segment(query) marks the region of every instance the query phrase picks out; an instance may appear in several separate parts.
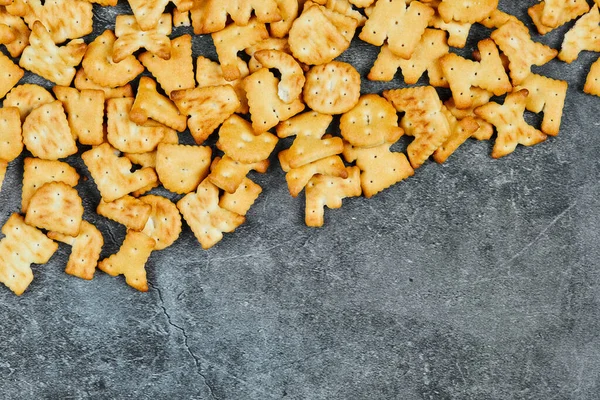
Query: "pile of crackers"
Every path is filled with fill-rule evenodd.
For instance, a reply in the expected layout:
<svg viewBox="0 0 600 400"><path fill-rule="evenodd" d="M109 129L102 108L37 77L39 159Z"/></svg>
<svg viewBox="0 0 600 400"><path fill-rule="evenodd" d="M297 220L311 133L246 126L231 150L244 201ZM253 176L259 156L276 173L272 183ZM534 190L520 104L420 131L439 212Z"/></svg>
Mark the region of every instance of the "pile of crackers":
<svg viewBox="0 0 600 400"><path fill-rule="evenodd" d="M519 145L531 146L559 133L568 83L531 73L531 65L542 65L556 57L571 63L582 50L600 51L600 17L597 4L592 7L584 0L545 0L528 11L541 35L579 17L565 37L561 52L534 41L524 22L499 10L497 0L172 0L128 0L132 15L117 15L114 30L107 30L87 43L81 38L93 32L93 7L116 6L115 0L0 0L0 41L8 55L0 55L0 187L8 165L25 150L21 208L4 223L0 245L0 281L20 296L34 279L30 265L47 263L62 242L72 247L65 273L84 279L92 279L97 268L113 276L123 275L128 285L147 292L146 264L152 252L166 249L178 239L185 219L203 249L208 249L245 222L245 216L263 189L248 176L251 171L265 174L279 139L292 137L291 146L277 154L292 196L306 193L305 223L315 228L324 225L324 207L340 208L345 197L372 196L414 174L430 157L442 164L467 139L490 140L496 133L492 157L506 156ZM83 202L76 188L82 174L92 179L102 198L95 212L128 228L119 252L99 261L104 241L102 233L84 218ZM366 79L391 82L400 70L405 86L378 94L361 94L361 75L352 65L336 60L356 37L381 49ZM192 34L173 37L173 27L191 26L195 35L211 35L219 60L192 54ZM465 47L473 23L492 29L491 37L480 41L471 59L452 53L452 49ZM584 91L600 96L600 60L590 70ZM26 69L52 83L51 90L35 84L20 84ZM540 130L525 123L524 110L544 114ZM79 154L88 171L78 171L62 159ZM390 150L404 135L413 137L405 153ZM160 186L180 197L176 203L151 191ZM436 88L449 88L453 97L443 102ZM181 144L180 135L188 130L196 144ZM427 73L429 85L412 86ZM210 137L216 136L215 146L206 145Z"/></svg>

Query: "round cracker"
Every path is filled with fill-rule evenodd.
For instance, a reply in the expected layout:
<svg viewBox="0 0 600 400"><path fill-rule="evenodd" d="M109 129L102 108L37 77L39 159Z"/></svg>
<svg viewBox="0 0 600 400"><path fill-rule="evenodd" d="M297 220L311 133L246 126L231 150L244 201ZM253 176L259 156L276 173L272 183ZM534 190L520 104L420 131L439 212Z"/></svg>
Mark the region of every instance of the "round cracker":
<svg viewBox="0 0 600 400"><path fill-rule="evenodd" d="M361 82L360 75L354 67L347 63L337 61L333 61L328 63L311 68L306 75L306 81L303 92L303 96L306 103L311 109L324 114L342 114L352 109L358 102L360 96Z"/></svg>
<svg viewBox="0 0 600 400"><path fill-rule="evenodd" d="M148 195L139 198L141 201L152 206L152 211L148 222L142 232L155 240L155 250L162 250L172 245L178 238L181 232L182 227L181 216L175 204L165 197L154 195Z"/></svg>

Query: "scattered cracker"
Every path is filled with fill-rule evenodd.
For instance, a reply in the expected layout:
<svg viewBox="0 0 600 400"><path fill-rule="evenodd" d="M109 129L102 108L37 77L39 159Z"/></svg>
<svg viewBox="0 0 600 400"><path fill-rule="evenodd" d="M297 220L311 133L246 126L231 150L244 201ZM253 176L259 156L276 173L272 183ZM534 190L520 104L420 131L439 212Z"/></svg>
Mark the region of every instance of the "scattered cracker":
<svg viewBox="0 0 600 400"><path fill-rule="evenodd" d="M23 149L23 142L20 117L18 108L5 106L6 107L0 108L0 160L10 162L17 158L21 153Z"/></svg>
<svg viewBox="0 0 600 400"><path fill-rule="evenodd" d="M119 251L115 254L103 260L98 263L98 268L104 272L112 276L124 275L128 285L145 293L148 289L145 266L155 246L155 241L143 233L129 230Z"/></svg>
<svg viewBox="0 0 600 400"><path fill-rule="evenodd" d="M251 170L261 173L265 173L269 165L269 160L265 160L255 163L241 163L230 158L230 157L226 155L221 158L214 161L211 171L206 180L229 193L234 193L243 181L243 180Z"/></svg>
<svg viewBox="0 0 600 400"><path fill-rule="evenodd" d="M2 185L4 181L8 167L8 162L0 159L0 193L2 190Z"/></svg>
<svg viewBox="0 0 600 400"><path fill-rule="evenodd" d="M189 116L188 122L188 126L193 137L197 144L201 144L216 130L218 126L237 110L241 104L233 87L229 85L216 86L183 90L178 90L171 93L171 98L175 103L181 114Z"/></svg>
<svg viewBox="0 0 600 400"><path fill-rule="evenodd" d="M492 155L493 158L499 158L507 155L513 152L518 144L529 146L537 144L546 140L547 136L540 131L527 124L523 115L526 106L528 93L528 89L523 89L510 93L506 98L503 105L494 102L490 102L474 110L476 114L496 127L498 135L493 148Z"/></svg>
<svg viewBox="0 0 600 400"><path fill-rule="evenodd" d="M444 163L458 148L462 144L469 138L473 136L479 127L479 125L475 118L468 116L459 120L445 107L441 108L448 121L450 128L450 134L445 142L437 149L435 151L433 155L434 160L439 163Z"/></svg>
<svg viewBox="0 0 600 400"><path fill-rule="evenodd" d="M151 30L157 27L162 17L166 7L170 0L128 0L130 6L141 29L145 31ZM177 4L181 2L181 0L177 1L173 1Z"/></svg>
<svg viewBox="0 0 600 400"><path fill-rule="evenodd" d="M200 183L208 174L211 162L211 158L212 152L210 147L202 146L190 146L174 144L159 144L156 159L156 168L160 181L166 189L179 194L185 194L194 191Z"/></svg>
<svg viewBox="0 0 600 400"><path fill-rule="evenodd" d="M539 33L543 35L589 11L590 8L586 0L581 0L561 1L557 3L555 0L549 1L542 1L532 6L528 9L528 13L537 29ZM547 25L545 22L551 22ZM549 3L549 7L545 6Z"/></svg>
<svg viewBox="0 0 600 400"><path fill-rule="evenodd" d="M175 130L182 132L187 128L187 116L181 115L178 109L170 99L158 93L156 83L154 80L148 77L142 77L139 82L137 94L129 115L130 119L137 124L141 125L145 124L151 119Z"/></svg>
<svg viewBox="0 0 600 400"><path fill-rule="evenodd" d="M259 162L268 158L278 142L278 138L273 134L266 132L256 135L252 128L251 124L239 116L234 114L224 122L219 131L219 138L217 142L217 147L234 160L244 163L252 163Z"/></svg>
<svg viewBox="0 0 600 400"><path fill-rule="evenodd" d="M245 217L236 213L227 210L219 206L219 189L206 178L199 186L196 192L188 194L177 203L178 208L204 250L212 247L222 239L224 232L232 232L239 226L245 222Z"/></svg>
<svg viewBox="0 0 600 400"><path fill-rule="evenodd" d="M31 197L25 218L25 222L30 225L38 228L56 232L71 236L77 236L79 232L84 210L82 201L76 189L65 183L56 181L47 183L40 187Z"/></svg>
<svg viewBox="0 0 600 400"><path fill-rule="evenodd" d="M263 67L254 56L255 53L262 50L275 50L291 54L287 38L277 38L269 37L269 38L262 40L254 45L249 47L245 49L245 53L250 56L250 61L249 59L247 66L251 74L255 72Z"/></svg>
<svg viewBox="0 0 600 400"><path fill-rule="evenodd" d="M82 279L89 280L93 279L96 268L104 242L102 234L95 226L86 221L82 221L80 231L76 237L64 235L56 232L48 232L48 238L73 246L65 269L65 273Z"/></svg>
<svg viewBox="0 0 600 400"><path fill-rule="evenodd" d="M152 212L152 207L145 203L131 196L127 195L108 203L102 200L101 200L96 209L97 214L105 217L125 226L129 229L136 231L142 231L144 228Z"/></svg>
<svg viewBox="0 0 600 400"><path fill-rule="evenodd" d="M190 12L188 11L180 11L179 9L175 8L172 13L173 13L173 20L172 22L174 27L190 27L191 25Z"/></svg>
<svg viewBox="0 0 600 400"><path fill-rule="evenodd" d="M275 50L261 50L253 54L254 58L265 68L278 69L281 75L280 82L278 86L278 95L281 100L288 104L299 98L305 83L305 79L304 72L296 60L290 55L284 52Z"/></svg>
<svg viewBox="0 0 600 400"><path fill-rule="evenodd" d="M278 38L282 38L287 36L295 19L298 17L299 9L299 4L297 0L274 0L277 4L281 17L280 21L270 23L269 30L271 37Z"/></svg>
<svg viewBox="0 0 600 400"><path fill-rule="evenodd" d="M524 25L518 18L513 15L504 12L500 10L496 9L486 18L478 22L489 29L499 28L503 25L509 22L514 22L519 24Z"/></svg>
<svg viewBox="0 0 600 400"><path fill-rule="evenodd" d="M141 201L151 206L152 210L150 217L142 232L155 240L155 250L162 250L172 245L178 238L181 232L182 228L181 216L177 207L168 199L160 196L152 195L148 195L140 198Z"/></svg>
<svg viewBox="0 0 600 400"><path fill-rule="evenodd" d="M458 119L461 120L467 117L474 118L479 127L472 135L473 138L477 140L489 140L492 136L494 132L493 125L486 121L480 118L474 113L474 109L489 102L490 98L492 97L492 93L486 90L474 87L470 89L471 94L470 95L472 102L471 108L461 109L457 108L453 99L451 98L444 103L445 106L452 115Z"/></svg>
<svg viewBox="0 0 600 400"><path fill-rule="evenodd" d="M93 90L100 90L104 92L105 100L112 98L129 97L134 97L133 89L129 83L125 85L120 87L113 88L102 86L96 83L87 77L83 68L82 68L77 71L73 84L74 83L75 88L81 91L88 89Z"/></svg>
<svg viewBox="0 0 600 400"><path fill-rule="evenodd" d="M194 33L198 35L217 32L226 28L229 15L235 24L241 26L247 26L250 22L250 17L254 14L257 21L261 23L268 23L280 21L282 17L279 11L278 5L275 0L206 0L202 2L197 2L191 11Z"/></svg>
<svg viewBox="0 0 600 400"><path fill-rule="evenodd" d="M222 69L220 64L202 56L198 56L196 64L196 80L198 84L198 87L205 87L227 85L231 85L236 92L240 105L236 112L244 114L249 111L245 90L243 88L243 78L249 75L248 65L242 59L238 58L238 68L240 72L240 79L228 81L224 78Z"/></svg>
<svg viewBox="0 0 600 400"><path fill-rule="evenodd" d="M286 177L288 188L292 197L297 197L298 195L308 183L312 177L318 174L323 175L345 178L347 178L348 173L342 159L337 155L332 155L334 156L325 157L297 168L284 168L284 170L287 170ZM278 153L283 156L285 152ZM283 161L280 157L280 162Z"/></svg>
<svg viewBox="0 0 600 400"><path fill-rule="evenodd" d="M446 22L436 13L429 22L429 26L448 32L447 45L457 48L464 48L466 44L470 31L472 24L468 23L453 21Z"/></svg>
<svg viewBox="0 0 600 400"><path fill-rule="evenodd" d="M24 121L31 111L45 104L51 103L55 100L51 93L40 85L34 84L23 84L14 87L6 96L4 100L3 107L15 107L19 109L21 121Z"/></svg>
<svg viewBox="0 0 600 400"><path fill-rule="evenodd" d="M124 155L133 163L139 165L143 167L147 167L156 168L156 155L157 151L153 151L146 153L125 153ZM179 144L179 137L176 131L172 130L168 130L160 143L163 144Z"/></svg>
<svg viewBox="0 0 600 400"><path fill-rule="evenodd" d="M1 53L0 54L0 97L4 97L19 81L24 75L24 70L12 62L10 58Z"/></svg>
<svg viewBox="0 0 600 400"><path fill-rule="evenodd" d="M570 63L577 59L581 51L591 51L600 52L600 13L598 4L595 4L589 12L581 17L569 31L565 34L558 57L561 60Z"/></svg>
<svg viewBox="0 0 600 400"><path fill-rule="evenodd" d="M59 0L45 1L43 6L39 0L27 0L26 2L30 8L30 12L24 15L25 20L32 30L34 29L35 21L40 21L48 30L54 43L61 43L69 39L78 39L93 32L93 14L92 5L88 2L77 0L68 0L70 1Z"/></svg>
<svg viewBox="0 0 600 400"><path fill-rule="evenodd" d="M26 224L23 218L17 214L13 214L7 221L2 228L2 232L5 236L0 242L0 281L19 297L28 287L33 280L33 274L30 266L32 263L41 264L47 263L58 248L58 244L50 239L39 230Z"/></svg>
<svg viewBox="0 0 600 400"><path fill-rule="evenodd" d="M262 192L262 188L257 184L248 178L246 177L242 182L234 193L223 193L219 202L219 207L243 216L245 216L258 197Z"/></svg>
<svg viewBox="0 0 600 400"><path fill-rule="evenodd" d="M349 197L356 197L361 195L360 170L357 166L353 167L347 167L347 177L345 178L322 175L316 175L311 178L306 187L305 193L306 197L305 224L310 227L321 227L324 223L324 207L326 206L333 209L342 207L342 199Z"/></svg>
<svg viewBox="0 0 600 400"><path fill-rule="evenodd" d="M157 182L157 177L155 171L150 168L143 168L131 173L132 164L127 158L117 156L111 146L106 142L82 154L82 158L94 180L104 201L109 202L116 200L128 194Z"/></svg>
<svg viewBox="0 0 600 400"><path fill-rule="evenodd" d="M593 63L587 76L586 81L584 88L584 92L593 95L600 96L600 58Z"/></svg>
<svg viewBox="0 0 600 400"><path fill-rule="evenodd" d="M103 125L104 117L104 108L105 96L103 91L87 89L80 91L74 88L59 86L54 86L53 91L58 99L62 102L65 109L68 115L68 121L73 137L82 144L87 145L100 145L104 140L104 129Z"/></svg>
<svg viewBox="0 0 600 400"><path fill-rule="evenodd" d="M24 159L24 167L22 187L21 204L22 213L26 213L28 209L30 200L34 193L45 184L51 182L62 182L67 184L72 187L77 185L80 177L76 170L68 164L63 162L38 159L29 157Z"/></svg>
<svg viewBox="0 0 600 400"><path fill-rule="evenodd" d="M113 49L113 61L118 63L123 60L128 56L133 54L139 49L144 48L162 59L169 59L171 56L171 43L169 36L172 31L172 20L170 14L163 14L160 18L156 27L149 30L142 30L136 21L136 17L129 15L120 15L116 16L115 34L118 39L115 41Z"/></svg>
<svg viewBox="0 0 600 400"><path fill-rule="evenodd" d="M470 23L474 23L482 20L488 17L498 6L498 0L442 0L438 7L438 11L443 20L447 22L454 21Z"/></svg>
<svg viewBox="0 0 600 400"><path fill-rule="evenodd" d="M360 96L360 88L361 82L360 75L352 65L343 62L333 61L326 64L312 67L306 75L306 82L304 86L303 96L304 100L309 107L315 111L325 114L341 114L350 110L357 104Z"/></svg>
<svg viewBox="0 0 600 400"><path fill-rule="evenodd" d="M15 39L9 43L5 44L6 49L13 58L19 57L24 49L29 45L30 30L22 18L11 14L4 9L0 7L0 23L9 27Z"/></svg>

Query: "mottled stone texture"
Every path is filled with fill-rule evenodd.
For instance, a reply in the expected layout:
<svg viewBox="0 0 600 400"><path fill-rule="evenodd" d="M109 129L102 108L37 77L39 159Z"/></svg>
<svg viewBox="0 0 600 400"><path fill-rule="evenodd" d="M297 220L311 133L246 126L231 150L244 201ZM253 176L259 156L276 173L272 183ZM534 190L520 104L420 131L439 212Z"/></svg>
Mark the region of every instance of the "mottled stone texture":
<svg viewBox="0 0 600 400"><path fill-rule="evenodd" d="M252 175L265 189L244 225L209 251L203 251L187 227L173 248L152 254L147 268L151 285L149 293L141 294L126 286L124 280L98 272L92 282L85 282L63 274L69 249L63 245L48 265L34 267L35 281L20 299L0 286L0 396L4 399L166 399L597 399L600 395L600 251L598 247L600 220L600 150L599 123L600 99L582 93L586 71L598 55L584 53L571 66L555 60L535 71L570 82L561 135L533 148L519 147L514 154L499 160L490 159L491 143L468 141L442 167L428 161L413 177L370 199L346 199L343 209L326 211L326 227L312 230L303 225L303 195L291 199L275 157L268 175ZM106 236L105 256L117 250L125 234L121 227L92 213L100 197L90 180L77 186L86 200L86 217L96 223ZM0 220L3 224L20 203L21 158L11 164L0 198ZM365 78L377 49L358 41L340 59L353 61ZM500 1L500 8L518 15L533 29L525 9L536 1ZM96 31L114 26L114 12L128 8L97 9ZM194 38L195 53L216 58L209 36ZM543 37L534 34L534 39L557 47L569 25ZM399 74L391 84L362 83L365 92L403 86ZM469 50L490 30L478 27L469 40ZM77 157L68 159L82 175L90 175ZM528 115L529 120L539 124L539 117Z"/></svg>

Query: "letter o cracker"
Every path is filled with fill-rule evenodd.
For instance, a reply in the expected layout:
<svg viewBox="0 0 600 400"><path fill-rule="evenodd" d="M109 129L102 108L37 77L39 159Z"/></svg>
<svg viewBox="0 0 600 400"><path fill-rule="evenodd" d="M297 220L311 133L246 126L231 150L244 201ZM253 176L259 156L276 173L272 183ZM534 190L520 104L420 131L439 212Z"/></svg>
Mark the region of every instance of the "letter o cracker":
<svg viewBox="0 0 600 400"><path fill-rule="evenodd" d="M360 73L351 65L343 62L333 61L329 63L312 67L306 75L306 81L303 92L303 96L306 103L313 110L323 114L341 114L350 110L357 104L360 96L361 82Z"/></svg>

